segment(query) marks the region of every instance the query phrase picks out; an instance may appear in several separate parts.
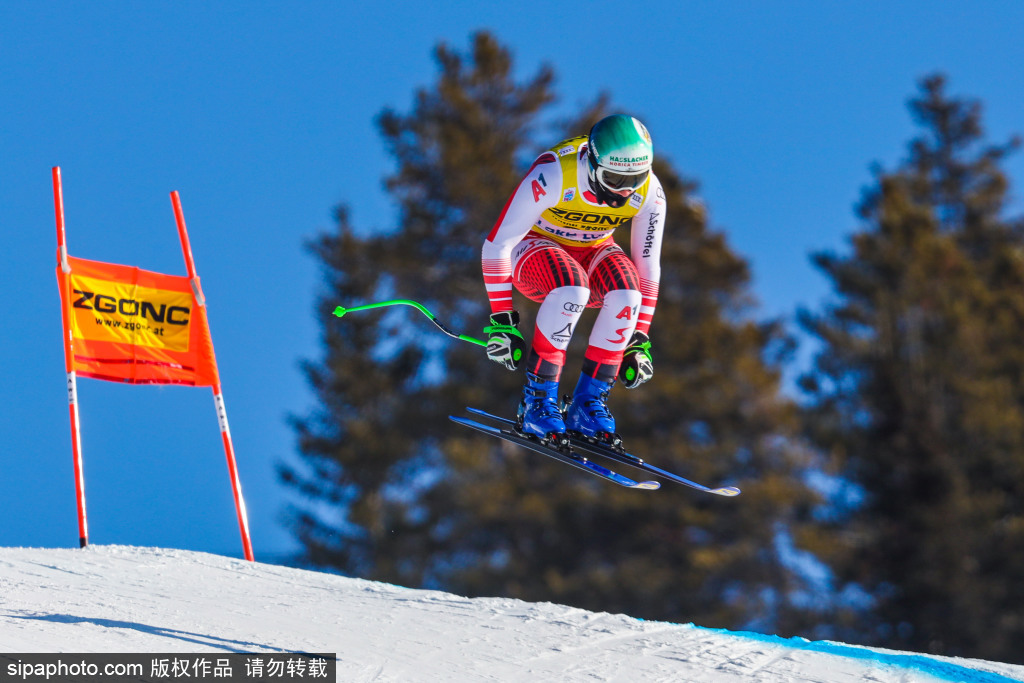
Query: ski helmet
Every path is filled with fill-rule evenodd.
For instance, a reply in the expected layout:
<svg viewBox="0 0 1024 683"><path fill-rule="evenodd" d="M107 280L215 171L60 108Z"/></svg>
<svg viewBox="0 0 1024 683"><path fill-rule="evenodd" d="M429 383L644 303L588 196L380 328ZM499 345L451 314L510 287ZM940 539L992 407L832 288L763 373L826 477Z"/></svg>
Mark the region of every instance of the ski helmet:
<svg viewBox="0 0 1024 683"><path fill-rule="evenodd" d="M653 160L653 147L651 137L645 126L637 118L618 114L603 118L591 128L588 139L588 176L591 186L598 200L614 208L622 207L635 190L646 182Z"/></svg>

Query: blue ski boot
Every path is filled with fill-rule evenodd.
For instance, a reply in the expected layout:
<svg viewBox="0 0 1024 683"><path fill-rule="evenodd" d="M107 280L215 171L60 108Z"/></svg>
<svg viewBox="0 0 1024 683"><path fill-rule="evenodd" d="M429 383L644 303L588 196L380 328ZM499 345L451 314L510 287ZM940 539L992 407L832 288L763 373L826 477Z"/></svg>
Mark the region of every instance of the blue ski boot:
<svg viewBox="0 0 1024 683"><path fill-rule="evenodd" d="M517 413L519 429L522 433L550 441L557 446L566 443L564 420L557 401L558 380L544 380L528 372L527 381L523 389L523 398Z"/></svg>
<svg viewBox="0 0 1024 683"><path fill-rule="evenodd" d="M582 373L570 401L566 406L565 421L567 431L591 440L615 446L621 441L615 431L615 421L606 404L607 398L615 380L607 383Z"/></svg>

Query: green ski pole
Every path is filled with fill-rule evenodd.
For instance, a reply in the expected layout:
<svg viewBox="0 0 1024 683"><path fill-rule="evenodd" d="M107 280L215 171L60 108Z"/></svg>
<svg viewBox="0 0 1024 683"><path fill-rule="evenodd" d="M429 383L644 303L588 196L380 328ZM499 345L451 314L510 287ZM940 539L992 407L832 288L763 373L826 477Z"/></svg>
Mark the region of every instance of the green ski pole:
<svg viewBox="0 0 1024 683"><path fill-rule="evenodd" d="M422 313L443 332L450 337L486 347L487 342L470 336L456 333L451 330L442 323L427 309L421 304L415 301L410 300L400 299L362 305L349 308L338 306L332 313L339 318L350 312L366 310L396 305L406 305L414 307Z"/></svg>

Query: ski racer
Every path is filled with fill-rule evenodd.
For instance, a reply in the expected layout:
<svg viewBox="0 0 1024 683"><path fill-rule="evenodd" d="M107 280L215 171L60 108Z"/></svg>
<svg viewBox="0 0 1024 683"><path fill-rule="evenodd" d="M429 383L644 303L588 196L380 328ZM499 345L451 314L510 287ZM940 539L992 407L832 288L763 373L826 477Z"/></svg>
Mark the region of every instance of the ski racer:
<svg viewBox="0 0 1024 683"><path fill-rule="evenodd" d="M482 247L482 271L491 309L487 356L514 372L525 354L526 381L517 414L517 427L521 432L558 445L567 444L567 432L612 445L621 443L606 399L617 378L629 389L650 380L653 370L648 333L657 300L660 275L660 254L667 202L661 184L651 170L653 155L652 139L644 125L632 116L614 115L602 119L585 135L566 139L540 155L514 191ZM585 308L600 308L590 335L579 379L564 414L558 403L558 387L570 340ZM520 315L513 307L512 286L529 299L540 303L529 353L519 327ZM629 255L612 239L616 228L630 229Z"/></svg>

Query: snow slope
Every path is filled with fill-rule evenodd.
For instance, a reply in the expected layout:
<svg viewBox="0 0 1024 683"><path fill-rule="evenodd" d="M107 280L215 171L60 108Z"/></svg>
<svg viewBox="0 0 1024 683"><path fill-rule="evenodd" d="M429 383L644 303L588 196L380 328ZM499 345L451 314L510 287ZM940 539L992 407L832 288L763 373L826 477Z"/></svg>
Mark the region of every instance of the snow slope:
<svg viewBox="0 0 1024 683"><path fill-rule="evenodd" d="M47 652L84 653L337 652L338 681L624 681L822 683L948 681L979 683L1024 682L1024 666L857 648L838 644L705 629L694 626L642 621L622 615L601 614L548 603L535 604L504 598L474 599L187 551L117 546L95 546L85 549L0 549L0 653Z"/></svg>

